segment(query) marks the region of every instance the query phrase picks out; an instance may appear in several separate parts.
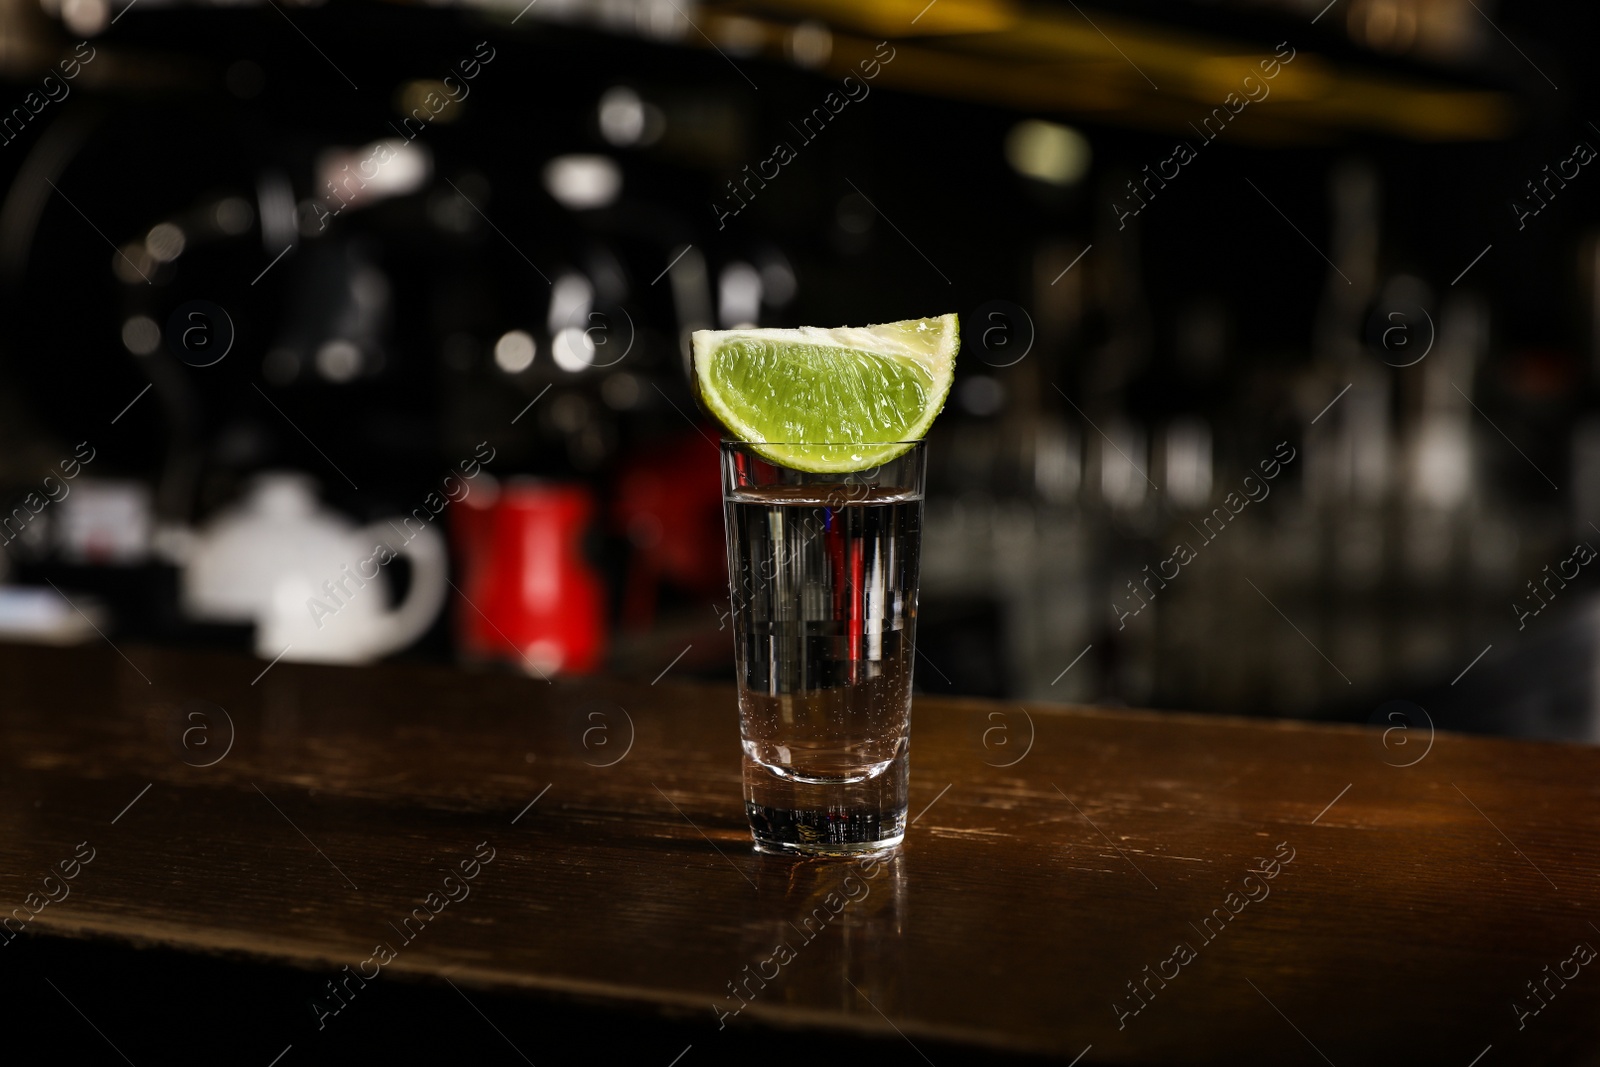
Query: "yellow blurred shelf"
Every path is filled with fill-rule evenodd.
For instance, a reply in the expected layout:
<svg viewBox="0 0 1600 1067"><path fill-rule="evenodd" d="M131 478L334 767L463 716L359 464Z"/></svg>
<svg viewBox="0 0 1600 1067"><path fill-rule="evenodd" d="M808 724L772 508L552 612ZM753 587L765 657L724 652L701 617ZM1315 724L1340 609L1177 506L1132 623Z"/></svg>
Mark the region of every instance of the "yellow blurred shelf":
<svg viewBox="0 0 1600 1067"><path fill-rule="evenodd" d="M1515 129L1517 110L1511 94L1454 84L1421 68L1415 76L1384 73L1333 60L1308 49L1314 35L1282 45L1294 55L1269 82L1261 77L1259 62L1274 59L1271 46L1069 6L1028 6L994 0L798 0L729 0L701 6L695 20L700 31L681 38L688 45L736 44L740 54L785 58L785 44L797 22L826 25L832 45L819 69L843 77L885 40L895 49L893 62L882 65L878 84L919 93L1084 118L1159 132L1192 133L1191 124L1249 93L1261 93L1230 139L1256 143L1317 142L1355 133L1371 133L1421 141L1481 141L1505 138Z"/></svg>

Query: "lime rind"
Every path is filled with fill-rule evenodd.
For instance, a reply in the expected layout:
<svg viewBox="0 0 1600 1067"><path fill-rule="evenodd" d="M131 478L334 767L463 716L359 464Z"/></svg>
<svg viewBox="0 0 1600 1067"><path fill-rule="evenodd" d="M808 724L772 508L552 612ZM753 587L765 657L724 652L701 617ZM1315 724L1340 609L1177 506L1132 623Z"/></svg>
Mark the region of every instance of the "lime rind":
<svg viewBox="0 0 1600 1067"><path fill-rule="evenodd" d="M892 444L855 446L847 453L842 449L806 443L746 442L751 451L775 465L809 473L824 474L847 474L877 468L907 453L916 445L917 440Z"/></svg>
<svg viewBox="0 0 1600 1067"><path fill-rule="evenodd" d="M863 327L696 331L692 336L695 389L701 403L728 433L774 463L811 473L845 473L867 469L903 455L924 436L948 398L959 341L958 316L951 315Z"/></svg>

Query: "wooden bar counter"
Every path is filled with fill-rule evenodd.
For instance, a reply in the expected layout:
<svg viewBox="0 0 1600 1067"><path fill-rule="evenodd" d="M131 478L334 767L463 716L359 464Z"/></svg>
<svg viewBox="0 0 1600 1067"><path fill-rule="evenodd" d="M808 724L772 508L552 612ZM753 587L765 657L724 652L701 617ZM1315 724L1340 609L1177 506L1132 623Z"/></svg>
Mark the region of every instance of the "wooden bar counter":
<svg viewBox="0 0 1600 1067"><path fill-rule="evenodd" d="M1275 722L917 697L914 714L911 807L916 820L899 855L878 865L754 854L742 814L736 708L727 686L529 679L421 667L331 668L105 644L85 649L0 648L0 968L14 1043L30 1032L83 1063L495 1062L673 1064L815 1062L821 1055L892 1063L1419 1064L1593 1063L1600 1044L1600 752L1588 748Z"/></svg>

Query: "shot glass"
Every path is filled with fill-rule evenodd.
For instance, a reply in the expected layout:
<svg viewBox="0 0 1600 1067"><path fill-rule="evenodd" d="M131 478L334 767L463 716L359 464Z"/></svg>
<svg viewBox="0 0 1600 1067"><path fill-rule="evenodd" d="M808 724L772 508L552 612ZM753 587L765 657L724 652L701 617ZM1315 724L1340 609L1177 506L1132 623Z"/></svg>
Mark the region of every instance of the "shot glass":
<svg viewBox="0 0 1600 1067"><path fill-rule="evenodd" d="M746 807L756 848L760 851L817 855L855 855L890 851L902 841L906 826L913 666L925 460L925 443L916 442L902 455L870 469L840 475L801 472L769 461L747 442L723 441L722 469ZM852 458L883 449L883 444L806 445L810 452Z"/></svg>

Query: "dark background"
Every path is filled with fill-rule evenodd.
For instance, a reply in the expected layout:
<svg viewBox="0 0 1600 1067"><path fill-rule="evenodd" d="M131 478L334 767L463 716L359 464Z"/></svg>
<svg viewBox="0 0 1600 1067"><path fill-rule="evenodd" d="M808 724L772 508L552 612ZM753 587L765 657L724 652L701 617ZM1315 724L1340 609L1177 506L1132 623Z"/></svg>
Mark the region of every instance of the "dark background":
<svg viewBox="0 0 1600 1067"><path fill-rule="evenodd" d="M1593 579L1585 571L1519 630L1527 583L1600 532L1600 467L1593 427L1597 360L1596 179L1587 166L1520 230L1513 199L1596 130L1592 7L1576 3L1281 3L1040 4L1014 10L1107 34L1127 55L1097 72L1031 43L939 23L975 7L952 4L916 30L894 5L550 5L527 9L380 4L4 8L6 94L15 107L81 39L96 50L64 101L45 106L1 152L0 484L18 501L84 439L97 450L91 474L148 486L155 531L148 549L117 563L73 558L51 520L9 544L0 571L13 586L57 587L104 605L108 640L251 648L250 630L187 619L176 598L186 530L202 528L264 470L309 472L328 506L361 523L411 510L482 440L495 447L494 477L531 476L586 486L599 508L582 557L605 584L605 671L732 677L714 456L684 375L683 333L720 323L719 277L746 263L767 279L760 326L861 324L958 311L966 336L951 402L932 432L917 685L931 691L1382 722L1401 704L1407 724L1593 740ZM1285 40L1298 51L1276 88L1315 65L1324 77L1370 79L1363 111L1339 95L1253 103L1122 231L1127 182L1223 100L1229 81L1133 73L1158 37L1194 58L1236 58L1239 75ZM321 229L307 202L326 191L318 156L393 137L408 84L446 75L482 43L495 50L469 92L420 133L431 167L416 189L344 211ZM1142 613L1117 624L1127 585L1282 442L1299 458ZM595 289L596 366L570 373L551 361L551 280L583 275ZM1071 127L1092 152L1083 176L1045 180L1017 172L1005 146L1024 119ZM1420 115L1419 91L1493 96L1505 123L1423 137L1380 117ZM575 153L613 160L622 191L602 207L572 209L549 193L545 165ZM809 145L787 132L881 39L899 50L877 79ZM225 359L202 368L177 359L171 317L192 300L226 312L235 336ZM1165 493L1172 425L1204 427L1211 478L1204 505ZM799 155L720 230L727 183L781 138ZM1108 488L1110 439L1133 443L1156 489L1125 499ZM622 86L649 134L628 144L604 134L601 99ZM405 658L464 660L454 604ZM644 470L688 504L641 519L623 488ZM517 328L535 337L533 365L512 374L492 357L498 337ZM163 265L145 256L151 228L169 220L189 235L182 255ZM318 349L343 337L360 352L347 381L318 368ZM144 315L164 332L154 352L130 352L125 324ZM1416 364L1385 329L1396 321L1438 346ZM682 547L677 564L641 576L641 556L664 539ZM238 233L215 232L216 205L235 197L250 209ZM1462 28L1442 46L1398 29L1428 18ZM990 74L948 80L917 74L978 56ZM819 67L795 61L797 36L833 42ZM1114 91L1115 104L1090 108L1064 86ZM151 277L117 275L118 248ZM380 294L354 319L350 293ZM299 220L272 211L285 190Z"/></svg>

